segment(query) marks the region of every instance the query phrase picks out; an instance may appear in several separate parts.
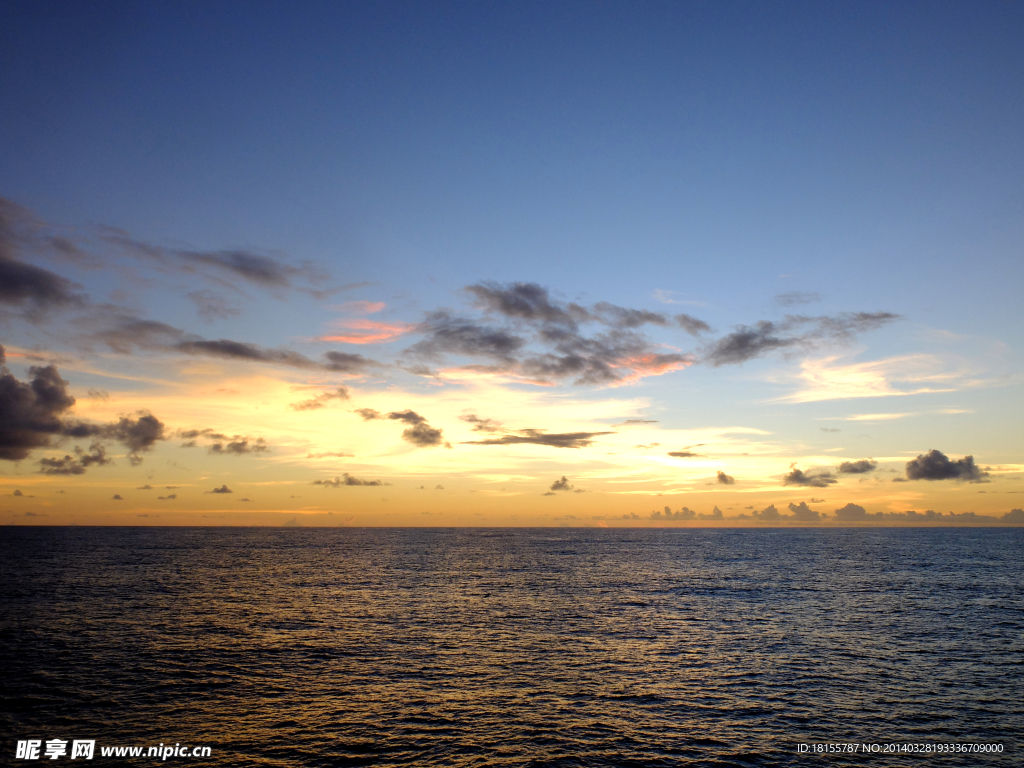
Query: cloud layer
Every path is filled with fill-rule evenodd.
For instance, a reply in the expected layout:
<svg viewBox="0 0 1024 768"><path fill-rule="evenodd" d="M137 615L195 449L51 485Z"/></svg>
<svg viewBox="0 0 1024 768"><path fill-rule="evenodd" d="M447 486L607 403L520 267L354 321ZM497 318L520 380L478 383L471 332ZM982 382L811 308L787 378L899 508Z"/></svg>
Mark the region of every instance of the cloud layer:
<svg viewBox="0 0 1024 768"><path fill-rule="evenodd" d="M917 457L906 464L906 476L908 480L951 480L975 482L982 482L984 478L989 476L988 472L982 470L974 463L974 457L970 455L952 462L944 453L933 449L928 453Z"/></svg>

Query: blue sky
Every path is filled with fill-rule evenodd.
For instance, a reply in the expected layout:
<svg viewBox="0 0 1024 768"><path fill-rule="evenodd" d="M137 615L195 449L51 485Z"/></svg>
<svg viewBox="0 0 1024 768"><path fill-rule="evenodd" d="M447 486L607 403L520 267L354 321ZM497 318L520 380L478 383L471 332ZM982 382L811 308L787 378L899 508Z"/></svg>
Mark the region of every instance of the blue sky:
<svg viewBox="0 0 1024 768"><path fill-rule="evenodd" d="M715 341L742 327L796 313L817 318L860 312L899 315L867 331L793 345L725 366L701 363L635 383L628 393L671 428L744 426L776 435L780 469L832 447L857 458L921 454L933 448L1017 469L1019 451L1023 261L1024 9L1013 3L514 3L97 3L3 2L0 19L0 195L96 257L93 264L58 259L22 243L15 257L79 284L93 306L116 307L203 337L320 354L326 329L358 314L352 301L385 304L361 319L411 329L441 307L482 318L465 286L537 284L556 301L693 315L710 326L703 336L651 325L644 331L661 352L705 360ZM2 328L12 372L27 381L11 349L77 360L76 387L146 389L132 371L166 362L169 380L184 380L175 357L151 348L118 355L61 332L70 317L25 319L19 305ZM105 228L116 228L136 244L197 253L246 252L297 269L287 287L230 281L225 273L185 271L118 251ZM939 390L916 395L807 397L809 375L826 358L848 378L866 364L892 388ZM429 392L438 382L398 367L347 385ZM394 366L421 330L353 350ZM828 421L884 413L862 437L821 431ZM610 390L561 380L551 396L600 401ZM551 456L529 472L600 472ZM199 318L197 292L223 309ZM211 377L235 377L236 363L227 363ZM505 392L521 392L531 385L504 381ZM492 453L497 473L511 459Z"/></svg>

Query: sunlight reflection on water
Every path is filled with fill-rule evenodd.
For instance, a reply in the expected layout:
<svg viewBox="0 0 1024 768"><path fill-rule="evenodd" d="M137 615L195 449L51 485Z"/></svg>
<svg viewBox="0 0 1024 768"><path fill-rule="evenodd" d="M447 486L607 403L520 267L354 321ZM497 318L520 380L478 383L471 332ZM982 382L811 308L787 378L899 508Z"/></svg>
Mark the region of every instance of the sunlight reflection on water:
<svg viewBox="0 0 1024 768"><path fill-rule="evenodd" d="M109 744L211 744L214 756L203 765L325 766L332 765L839 765L864 761L796 755L796 744L823 741L1001 742L1003 756L932 757L943 765L1018 765L1021 641L1024 624L1024 532L1018 529L689 530L6 528L0 534L0 575L4 582L0 645L5 662L2 725L12 755L14 738L95 738Z"/></svg>

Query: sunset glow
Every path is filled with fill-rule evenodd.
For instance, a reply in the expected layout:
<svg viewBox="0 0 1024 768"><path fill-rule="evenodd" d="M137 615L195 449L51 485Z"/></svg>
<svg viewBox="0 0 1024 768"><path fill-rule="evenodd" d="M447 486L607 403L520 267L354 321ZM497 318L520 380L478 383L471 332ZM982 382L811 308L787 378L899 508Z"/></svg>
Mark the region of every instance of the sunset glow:
<svg viewBox="0 0 1024 768"><path fill-rule="evenodd" d="M977 57L966 70L938 55L957 31L904 30L920 46L896 46L867 67L851 37L882 45L866 27L788 19L774 40L723 22L723 39L687 59L689 30L719 28L695 9L628 11L522 27L522 51L496 33L503 25L418 8L394 28L387 13L341 7L297 12L295 38L250 8L238 18L210 9L206 27L169 8L160 24L81 13L83 33L67 44L9 40L28 64L4 80L4 158L0 207L0 340L4 353L0 438L0 519L9 524L467 526L678 526L1017 524L1024 522L1021 259L1019 85L1008 59ZM140 52L172 50L188 41L212 61L161 69ZM249 30L221 50L220 24ZM127 48L105 49L108 21ZM836 61L810 45L830 34ZM33 35L63 35L37 18Z"/></svg>

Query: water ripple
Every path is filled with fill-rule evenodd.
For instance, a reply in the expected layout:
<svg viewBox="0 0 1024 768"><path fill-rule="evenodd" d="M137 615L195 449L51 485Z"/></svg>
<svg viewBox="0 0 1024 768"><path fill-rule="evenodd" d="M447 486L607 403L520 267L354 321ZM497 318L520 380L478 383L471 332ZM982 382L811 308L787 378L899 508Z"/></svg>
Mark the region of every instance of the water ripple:
<svg viewBox="0 0 1024 768"><path fill-rule="evenodd" d="M225 766L658 766L909 765L930 761L943 766L1019 765L1024 622L1024 533L1020 530L609 530L181 529L7 528L0 531L0 656L5 663L0 722L9 756L17 738L96 738L100 744L188 743L212 746L213 759L189 762ZM798 755L798 743L843 742L1000 742L1003 755L875 756Z"/></svg>

